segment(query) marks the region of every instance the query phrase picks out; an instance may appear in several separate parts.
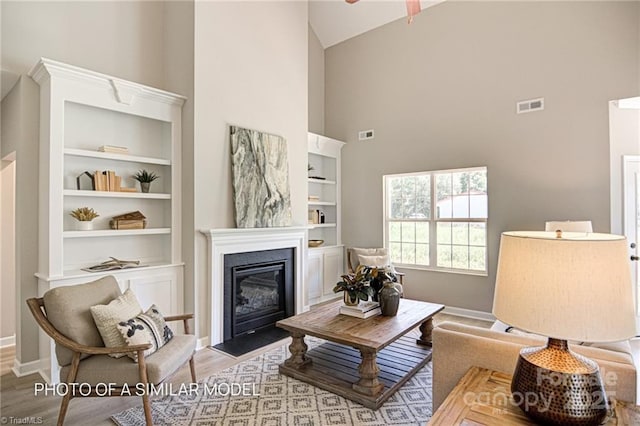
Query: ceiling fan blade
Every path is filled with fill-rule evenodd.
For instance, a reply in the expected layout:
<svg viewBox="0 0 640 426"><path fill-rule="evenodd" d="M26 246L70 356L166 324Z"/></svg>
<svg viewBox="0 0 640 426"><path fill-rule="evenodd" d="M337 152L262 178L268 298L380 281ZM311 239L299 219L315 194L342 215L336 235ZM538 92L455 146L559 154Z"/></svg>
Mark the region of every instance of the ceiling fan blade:
<svg viewBox="0 0 640 426"><path fill-rule="evenodd" d="M352 4L357 2L358 1L360 0L345 0L347 3Z"/></svg>
<svg viewBox="0 0 640 426"><path fill-rule="evenodd" d="M407 11L408 17L408 21L410 24L413 20L414 16L421 12L421 7L420 0L406 0Z"/></svg>

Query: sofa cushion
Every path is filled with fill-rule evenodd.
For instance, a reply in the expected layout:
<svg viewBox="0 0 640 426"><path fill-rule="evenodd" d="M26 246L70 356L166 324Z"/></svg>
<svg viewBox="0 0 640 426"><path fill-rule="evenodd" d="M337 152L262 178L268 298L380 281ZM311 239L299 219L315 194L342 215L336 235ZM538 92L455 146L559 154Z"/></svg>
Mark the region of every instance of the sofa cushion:
<svg viewBox="0 0 640 426"><path fill-rule="evenodd" d="M147 357L169 342L173 338L173 333L166 323L162 315L154 303L146 312L139 315L126 321L118 322L117 327L127 346L138 345L148 343L152 344L151 348L144 351L144 357ZM128 352L127 356L137 362L138 358L137 352Z"/></svg>
<svg viewBox="0 0 640 426"><path fill-rule="evenodd" d="M358 248L354 247L349 249L352 255L350 257L353 263L353 268L357 268L359 264L359 256L388 256L388 250L385 248Z"/></svg>
<svg viewBox="0 0 640 426"><path fill-rule="evenodd" d="M105 347L119 347L126 346L125 340L117 327L119 322L129 320L142 312L142 309L134 293L128 288L123 295L111 301L107 304L98 304L90 308L91 313L104 343ZM123 353L110 354L110 356L117 358L127 355Z"/></svg>
<svg viewBox="0 0 640 426"><path fill-rule="evenodd" d="M461 333L472 335L489 339L512 343L524 346L545 346L547 342L546 338L541 336L532 334L520 335L495 331L488 329L471 326L450 322L444 322L437 324L440 328ZM590 358L594 358L625 364L634 364L630 353L617 352L592 346L586 346L573 344L569 344L570 349L575 352Z"/></svg>
<svg viewBox="0 0 640 426"><path fill-rule="evenodd" d="M49 321L61 334L82 345L103 347L104 343L90 312L90 307L97 304L105 304L121 295L117 280L112 276L107 276L92 282L78 285L58 287L47 291L43 297L45 310ZM56 345L56 353L59 365L64 366L70 364L72 359L72 351L60 345ZM83 354L80 359L90 356Z"/></svg>
<svg viewBox="0 0 640 426"><path fill-rule="evenodd" d="M140 383L139 372L139 365L127 357L117 359L104 355L95 355L81 361L75 383L87 383L93 385L105 383L115 383L117 387L127 383L131 388L132 396L134 393L136 384ZM193 354L196 344L196 339L194 335L177 335L157 352L145 358L149 383L159 383L173 373L187 361ZM61 378L66 378L71 367L66 365L61 371Z"/></svg>

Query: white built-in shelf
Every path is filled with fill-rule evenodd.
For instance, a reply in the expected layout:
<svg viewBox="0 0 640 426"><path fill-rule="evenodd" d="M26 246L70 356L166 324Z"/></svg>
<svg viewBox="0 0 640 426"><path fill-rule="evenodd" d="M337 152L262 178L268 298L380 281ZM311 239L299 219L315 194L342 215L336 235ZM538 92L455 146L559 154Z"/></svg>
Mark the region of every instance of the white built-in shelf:
<svg viewBox="0 0 640 426"><path fill-rule="evenodd" d="M317 183L322 184L335 185L337 181L322 179L308 178L308 181L311 183Z"/></svg>
<svg viewBox="0 0 640 426"><path fill-rule="evenodd" d="M145 262L144 265L133 268L118 269L107 271L90 272L80 269L64 270L62 277L47 276L40 273L35 274L38 278L44 281L49 281L63 279L89 277L93 277L98 278L105 275L117 275L123 273L129 273L133 271L160 269L171 267L182 266L185 264L183 263L152 262L148 263Z"/></svg>
<svg viewBox="0 0 640 426"><path fill-rule="evenodd" d="M105 230L75 231L63 231L63 238L80 238L103 237L112 237L138 235L148 235L171 234L171 228L148 228L144 229L118 230L109 229Z"/></svg>
<svg viewBox="0 0 640 426"><path fill-rule="evenodd" d="M322 201L310 201L312 200L308 201L308 205L327 206L336 206L336 202Z"/></svg>
<svg viewBox="0 0 640 426"><path fill-rule="evenodd" d="M148 199L171 199L171 194L163 193L152 193L130 192L103 191L81 190L72 190L68 189L63 191L64 196L87 197L121 198Z"/></svg>
<svg viewBox="0 0 640 426"><path fill-rule="evenodd" d="M63 153L66 155L95 158L140 163L162 165L171 165L171 161L166 159L150 157L137 156L126 154L110 153L88 150L65 148Z"/></svg>
<svg viewBox="0 0 640 426"><path fill-rule="evenodd" d="M326 223L322 224L309 224L309 228L311 229L318 228L334 228L337 226L336 223Z"/></svg>
<svg viewBox="0 0 640 426"><path fill-rule="evenodd" d="M319 251L323 250L336 248L341 247L339 248L344 247L341 245L321 245L317 247L308 247L308 250L313 251Z"/></svg>

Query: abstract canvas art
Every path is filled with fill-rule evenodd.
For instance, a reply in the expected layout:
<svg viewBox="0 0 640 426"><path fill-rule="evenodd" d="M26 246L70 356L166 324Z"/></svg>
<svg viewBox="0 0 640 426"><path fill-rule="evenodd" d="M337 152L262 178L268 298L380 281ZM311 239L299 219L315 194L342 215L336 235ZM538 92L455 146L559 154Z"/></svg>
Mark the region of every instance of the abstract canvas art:
<svg viewBox="0 0 640 426"><path fill-rule="evenodd" d="M291 204L288 171L287 145L285 139L279 136L234 126L230 126L230 136L232 152L233 183L234 193L236 227L243 228L278 227L291 225Z"/></svg>

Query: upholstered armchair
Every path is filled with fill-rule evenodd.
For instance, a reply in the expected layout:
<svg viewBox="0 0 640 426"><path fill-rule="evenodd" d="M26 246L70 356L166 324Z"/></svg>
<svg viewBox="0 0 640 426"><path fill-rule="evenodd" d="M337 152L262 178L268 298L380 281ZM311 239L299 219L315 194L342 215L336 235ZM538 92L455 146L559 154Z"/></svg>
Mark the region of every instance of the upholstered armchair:
<svg viewBox="0 0 640 426"><path fill-rule="evenodd" d="M375 266L379 267L384 266L391 265L390 257L386 248L361 248L353 247L351 248L347 248L347 262L350 273L354 273L363 259L366 266ZM398 278L398 283L403 284L404 273L395 272Z"/></svg>
<svg viewBox="0 0 640 426"><path fill-rule="evenodd" d="M152 425L151 408L148 393L136 391L142 386L147 390L149 383L158 384L164 381L172 375L182 366L189 362L191 378L195 383L196 377L193 356L195 352L196 338L190 333L188 321L193 318L192 314L165 317L164 321L183 321L185 334L176 334L155 352L145 357L145 351L149 351L153 345L149 343L116 347L106 347L90 311L91 306L108 304L122 294L114 277L108 276L86 284L60 287L47 291L42 298L31 298L26 301L37 323L55 342L55 350L61 370L60 375L62 381L68 384L76 383L91 384L91 395L87 395L86 388L82 392L84 396L97 396L96 385L115 383L113 392L109 392L108 396L142 396L143 406L147 425ZM71 398L82 395L67 391L62 400L57 425L62 426ZM137 363L129 355L116 358L109 355L118 354L137 354ZM128 385L129 393L122 392Z"/></svg>

